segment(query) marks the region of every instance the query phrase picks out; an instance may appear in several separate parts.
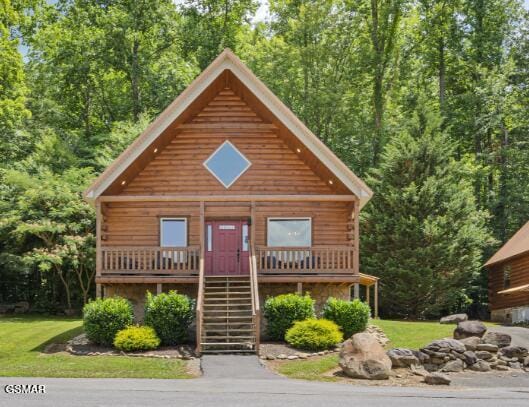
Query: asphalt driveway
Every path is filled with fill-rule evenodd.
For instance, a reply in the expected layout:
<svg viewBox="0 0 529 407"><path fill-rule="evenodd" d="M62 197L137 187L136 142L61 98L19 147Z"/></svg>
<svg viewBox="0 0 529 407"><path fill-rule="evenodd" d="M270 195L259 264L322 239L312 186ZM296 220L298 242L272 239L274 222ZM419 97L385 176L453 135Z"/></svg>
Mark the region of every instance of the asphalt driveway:
<svg viewBox="0 0 529 407"><path fill-rule="evenodd" d="M285 407L348 406L362 404L371 407L386 407L453 406L470 407L529 406L529 387L508 388L496 387L458 389L449 387L419 388L353 386L348 384L300 381L279 377L262 367L255 356L224 357L220 356L206 356L203 360L204 376L198 379L180 380L113 379L0 378L0 406L41 407L99 406L123 407L128 406L166 406L262 407ZM3 387L8 384L46 384L46 394L18 395L5 394Z"/></svg>

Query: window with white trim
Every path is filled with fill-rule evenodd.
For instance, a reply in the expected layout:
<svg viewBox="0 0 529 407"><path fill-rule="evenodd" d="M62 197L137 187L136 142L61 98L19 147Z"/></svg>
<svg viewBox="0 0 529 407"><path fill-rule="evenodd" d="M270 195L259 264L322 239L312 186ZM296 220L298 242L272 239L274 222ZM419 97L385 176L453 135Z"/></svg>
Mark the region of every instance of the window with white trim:
<svg viewBox="0 0 529 407"><path fill-rule="evenodd" d="M160 247L187 247L187 218L160 218Z"/></svg>
<svg viewBox="0 0 529 407"><path fill-rule="evenodd" d="M229 141L226 141L218 147L203 164L218 181L223 184L225 188L229 188L251 165L250 161Z"/></svg>
<svg viewBox="0 0 529 407"><path fill-rule="evenodd" d="M312 243L311 240L311 218L268 218L267 231L267 246L272 247L310 247Z"/></svg>

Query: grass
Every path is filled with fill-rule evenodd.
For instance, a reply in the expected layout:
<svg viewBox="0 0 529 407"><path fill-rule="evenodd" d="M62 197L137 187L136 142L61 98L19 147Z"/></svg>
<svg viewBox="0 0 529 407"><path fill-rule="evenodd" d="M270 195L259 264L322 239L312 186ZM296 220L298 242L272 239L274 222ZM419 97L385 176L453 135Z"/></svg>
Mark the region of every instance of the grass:
<svg viewBox="0 0 529 407"><path fill-rule="evenodd" d="M338 355L331 355L319 358L284 362L279 365L276 370L281 374L291 378L308 380L331 381L336 381L337 379L331 376L325 376L324 374L330 370L336 368L338 361Z"/></svg>
<svg viewBox="0 0 529 407"><path fill-rule="evenodd" d="M111 378L191 378L186 369L186 362L181 360L116 356L75 356L62 352L47 354L41 353L47 345L53 343L64 343L69 339L82 332L82 320L78 318L52 317L45 316L18 316L0 318L0 376L60 377Z"/></svg>

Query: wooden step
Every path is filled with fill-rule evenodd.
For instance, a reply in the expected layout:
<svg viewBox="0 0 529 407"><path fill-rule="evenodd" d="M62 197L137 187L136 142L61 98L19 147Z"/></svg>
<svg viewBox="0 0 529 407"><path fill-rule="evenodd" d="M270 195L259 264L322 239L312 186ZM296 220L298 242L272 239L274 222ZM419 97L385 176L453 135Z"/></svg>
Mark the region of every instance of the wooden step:
<svg viewBox="0 0 529 407"><path fill-rule="evenodd" d="M216 294L214 295L223 294L249 294L246 292L211 292L206 294Z"/></svg>

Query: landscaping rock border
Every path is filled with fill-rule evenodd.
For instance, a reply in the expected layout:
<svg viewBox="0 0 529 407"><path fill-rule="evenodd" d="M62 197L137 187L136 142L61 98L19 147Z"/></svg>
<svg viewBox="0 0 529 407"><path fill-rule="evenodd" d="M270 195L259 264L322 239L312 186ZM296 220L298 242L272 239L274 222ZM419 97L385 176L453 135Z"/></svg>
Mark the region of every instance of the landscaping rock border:
<svg viewBox="0 0 529 407"><path fill-rule="evenodd" d="M391 360L393 368L409 367L412 372L423 372L427 384L450 384L449 378L444 376L439 372L453 373L468 370L476 372L487 372L493 370L504 371L511 370L521 370L529 372L529 350L520 346L511 346L511 337L507 334L497 334L493 332L486 332L486 326L480 321L461 321L453 334L456 339L448 338L433 341L418 351L409 349L399 348L391 349L387 353Z"/></svg>

